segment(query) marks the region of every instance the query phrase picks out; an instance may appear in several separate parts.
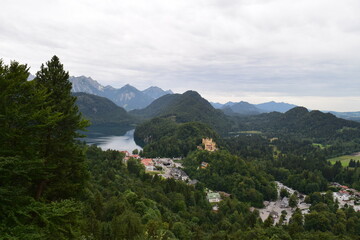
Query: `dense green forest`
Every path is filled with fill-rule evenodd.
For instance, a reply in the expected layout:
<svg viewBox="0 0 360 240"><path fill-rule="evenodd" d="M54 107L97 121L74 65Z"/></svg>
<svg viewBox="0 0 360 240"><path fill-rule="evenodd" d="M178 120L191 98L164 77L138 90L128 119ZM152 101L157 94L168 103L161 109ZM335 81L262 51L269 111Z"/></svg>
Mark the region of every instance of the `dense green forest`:
<svg viewBox="0 0 360 240"><path fill-rule="evenodd" d="M319 143L325 143L339 141L349 141L360 138L360 123L339 118L329 113L324 113L316 110L310 111L303 107L296 107L284 113L275 112L246 117L238 117L237 120L243 128L240 130L255 130L277 137L292 137L300 139L306 138Z"/></svg>
<svg viewBox="0 0 360 240"><path fill-rule="evenodd" d="M142 155L149 157L185 157L190 151L194 151L202 142L202 138L209 137L215 140L219 139L218 134L207 125L199 122L175 123L174 118L168 117L170 118L155 118L142 124L136 128L134 135L135 140L140 146L144 146Z"/></svg>
<svg viewBox="0 0 360 240"><path fill-rule="evenodd" d="M236 198L246 202L250 202L252 206L263 207L263 200L274 200L278 197L272 176L266 174L262 169L251 162L247 162L237 156L230 154L226 149L212 153L205 151L196 151L188 155L184 162L185 169L191 177L197 179L206 184L206 186L212 189L229 193L235 196ZM205 162L209 165L205 168L199 168L201 162Z"/></svg>
<svg viewBox="0 0 360 240"><path fill-rule="evenodd" d="M289 138L280 138L272 141L268 138L261 135L245 136L247 135L240 135L236 137L224 139L224 145L230 152L247 160L247 161L256 162L268 173L272 175L275 179L284 183L304 193L310 193L320 191L327 191L328 183L336 181L354 188L360 191L360 167L355 164L351 167L342 167L340 162L332 165L327 160L332 156L360 150L357 144L348 143L339 144L322 148L319 147L308 140L288 137Z"/></svg>
<svg viewBox="0 0 360 240"><path fill-rule="evenodd" d="M56 55L38 71L34 80L28 82L29 70L27 66L12 61L8 66L0 62L0 239L175 239L310 239L360 239L360 214L349 207L340 210L329 191L323 195L318 192L328 190L328 181L337 181L351 185L359 189L359 166L345 168L338 164L331 165L325 160L328 156L355 149L357 145L356 138L347 143L345 137L321 149L305 138L280 137L275 140L266 135L247 136L243 135L223 139L206 124L195 122L179 122L167 117L152 120L139 127L138 137L146 144L144 153L169 154L177 153L186 157L184 161L185 169L191 177L201 181L194 186L183 182L147 174L139 160L131 159L125 162L121 153L111 150L103 151L95 146L88 146L76 140L80 137L79 130L84 130L89 124L79 112L75 97L70 92L69 74L64 69ZM262 206L262 201L277 198L273 179L280 180L298 190L309 194L306 201L311 204L310 213L304 216L296 208L288 224L282 222L274 226L272 218L262 221L257 210L250 210L251 206ZM213 211L212 206L206 199L205 191L206 187L227 192L232 195L220 202L218 211ZM211 153L195 149L202 137L213 137L221 148L218 152ZM203 169L198 166L205 160L209 166ZM342 132L357 126L348 126Z"/></svg>

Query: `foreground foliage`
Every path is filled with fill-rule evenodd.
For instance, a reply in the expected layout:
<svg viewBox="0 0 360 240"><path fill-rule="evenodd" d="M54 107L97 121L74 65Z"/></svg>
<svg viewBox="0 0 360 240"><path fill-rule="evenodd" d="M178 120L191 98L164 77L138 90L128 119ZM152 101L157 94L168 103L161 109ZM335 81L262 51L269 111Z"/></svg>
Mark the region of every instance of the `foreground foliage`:
<svg viewBox="0 0 360 240"><path fill-rule="evenodd" d="M29 74L27 66L14 62L7 66L0 62L0 162L0 231L4 239L67 239L79 236L79 224L80 212L82 204L77 200L87 179L88 173L82 148L76 144L74 138L78 136L75 131L83 128L88 124L81 117L75 104L75 98L70 95L71 85L68 81L69 76L55 55L50 61L43 65L33 81L27 81Z"/></svg>

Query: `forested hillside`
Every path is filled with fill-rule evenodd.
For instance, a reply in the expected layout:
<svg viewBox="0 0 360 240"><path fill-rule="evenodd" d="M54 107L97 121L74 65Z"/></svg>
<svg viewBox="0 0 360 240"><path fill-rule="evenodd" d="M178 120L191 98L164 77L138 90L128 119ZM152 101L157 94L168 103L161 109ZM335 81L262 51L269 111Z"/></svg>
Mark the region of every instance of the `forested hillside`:
<svg viewBox="0 0 360 240"><path fill-rule="evenodd" d="M202 138L212 138L216 140L219 139L219 135L207 125L199 122L177 123L171 118L155 118L149 121L148 121L137 127L134 134L135 140L140 146L144 146L142 155L149 157L156 157L160 156L165 157L185 157L189 152L194 150L201 145Z"/></svg>
<svg viewBox="0 0 360 240"><path fill-rule="evenodd" d="M93 134L97 132L104 134L108 133L113 135L116 134L121 135L130 129L134 128L135 124L139 122L137 118L128 114L125 109L118 106L107 98L101 97L95 95L84 93L72 93L76 98L76 104L84 117L90 121L91 125L88 129L89 132L85 134Z"/></svg>
<svg viewBox="0 0 360 240"><path fill-rule="evenodd" d="M284 113L278 113L276 112L247 117L237 118L244 130L257 130L275 136L282 136L284 135L302 138L310 138L315 139L318 141L330 141L338 139L343 140L349 140L360 137L360 125L359 123L339 118L329 113L323 113L319 111L309 111L305 108L301 107L296 107Z"/></svg>
<svg viewBox="0 0 360 240"><path fill-rule="evenodd" d="M221 134L226 134L232 129L234 122L233 122L219 110L214 109L209 102L200 96L197 92L193 91L188 91L182 94L166 95L156 100L144 109L140 110L134 110L129 113L141 117L149 119L155 117L173 117L176 122L180 123L196 121L201 122L207 124Z"/></svg>

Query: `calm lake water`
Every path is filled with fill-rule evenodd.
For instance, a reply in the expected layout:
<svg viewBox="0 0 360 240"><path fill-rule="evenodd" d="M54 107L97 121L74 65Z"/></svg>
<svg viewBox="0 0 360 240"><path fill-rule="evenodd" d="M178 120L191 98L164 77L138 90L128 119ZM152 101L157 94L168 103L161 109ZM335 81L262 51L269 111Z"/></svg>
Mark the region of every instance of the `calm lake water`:
<svg viewBox="0 0 360 240"><path fill-rule="evenodd" d="M85 140L87 144L95 144L99 147L100 147L104 150L111 149L131 152L135 149L142 150L142 148L135 143L134 138L134 133L135 129L128 131L123 135L121 136L111 136L91 137L83 139Z"/></svg>

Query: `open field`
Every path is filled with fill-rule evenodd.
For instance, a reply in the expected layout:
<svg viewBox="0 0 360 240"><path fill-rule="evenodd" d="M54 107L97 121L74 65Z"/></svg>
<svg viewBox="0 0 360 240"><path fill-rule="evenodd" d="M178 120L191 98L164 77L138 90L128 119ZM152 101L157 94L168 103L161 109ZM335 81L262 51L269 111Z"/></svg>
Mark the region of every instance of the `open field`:
<svg viewBox="0 0 360 240"><path fill-rule="evenodd" d="M262 134L262 132L261 131L257 131L251 130L253 131L241 131L238 133L245 134Z"/></svg>
<svg viewBox="0 0 360 240"><path fill-rule="evenodd" d="M356 161L360 161L360 156L359 154L357 155L345 155L334 158L329 159L327 160L331 162L331 164L335 164L337 162L335 161L340 161L343 167L349 166L348 165L350 160L352 159Z"/></svg>
<svg viewBox="0 0 360 240"><path fill-rule="evenodd" d="M311 144L315 147L319 147L321 149L327 148L331 146L332 145L325 145L317 143L316 143Z"/></svg>

